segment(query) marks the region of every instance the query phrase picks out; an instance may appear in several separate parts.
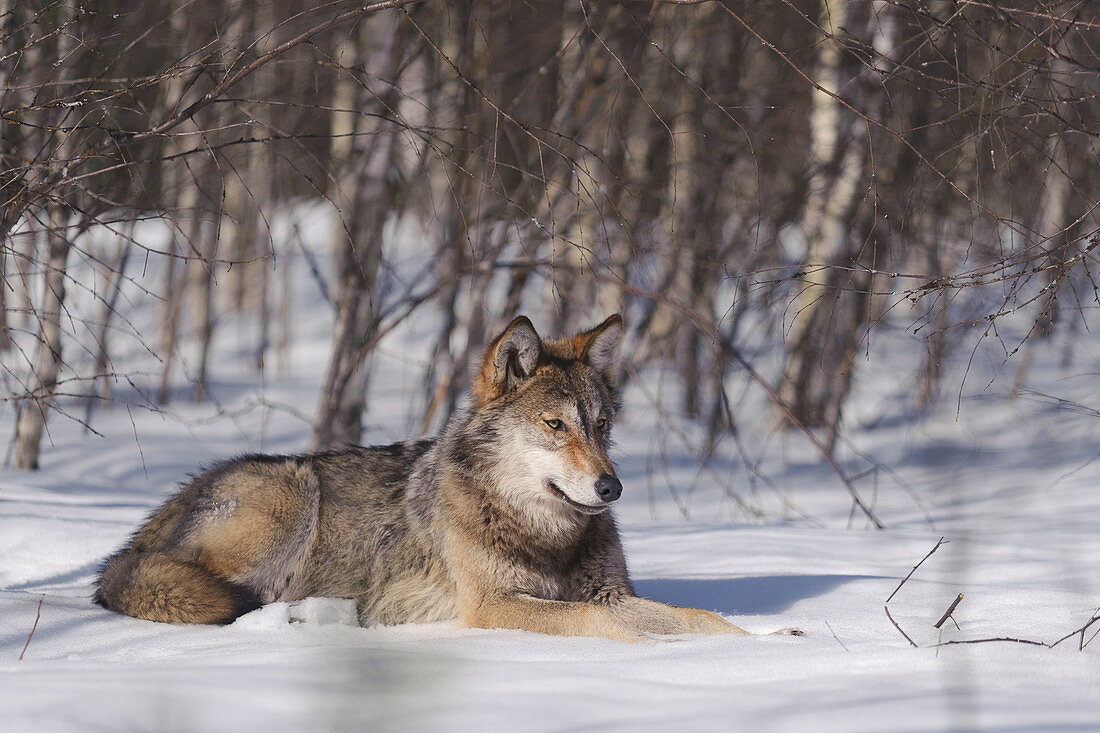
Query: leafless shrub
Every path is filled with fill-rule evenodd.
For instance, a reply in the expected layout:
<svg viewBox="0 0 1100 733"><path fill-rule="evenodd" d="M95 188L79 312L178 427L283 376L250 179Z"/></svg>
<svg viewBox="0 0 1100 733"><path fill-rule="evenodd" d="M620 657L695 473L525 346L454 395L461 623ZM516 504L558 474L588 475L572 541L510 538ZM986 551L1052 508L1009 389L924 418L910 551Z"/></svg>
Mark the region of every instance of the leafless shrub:
<svg viewBox="0 0 1100 733"><path fill-rule="evenodd" d="M0 174L4 375L18 423L11 455L14 466L32 468L65 364L92 405L109 398L118 288L135 260L162 262L160 333L139 338L162 360L153 399L168 401L181 338L201 343L192 393L201 400L210 375L209 346L220 321L232 312L254 323L256 369L268 368L271 348L289 343L289 314L270 266L281 244L270 232L273 213L303 198L328 201L341 223L333 241L308 243L332 252L337 274L325 282L337 321L312 442L317 448L359 439L370 368L366 358L400 321L422 307L443 313L425 380L424 432L451 414L479 344L517 310L536 310L553 330L579 327L610 310L627 311L633 368L658 365L678 377L684 415L706 427L703 461L725 435L737 438L729 376L745 373L770 396L778 424L803 429L830 463L861 352L875 328L893 317L928 339L915 401L934 401L947 354L992 334L1005 315L1024 311L1034 326L1009 354L1084 314L1096 300L1098 88L1100 8L1078 0L1009 9L997 3L824 0L817 2L533 2L221 3L185 0L162 4L54 0L36 5L0 0L3 170ZM403 220L423 223L432 255L415 283L397 276L383 246L388 225ZM96 313L71 313L64 305L74 259L92 260L106 276ZM757 370L739 342L749 320L784 338L784 366L774 377ZM93 331L98 353L79 369L62 351L61 332ZM134 224L152 219L166 222L172 234L162 248L134 235ZM126 245L98 254L85 240L97 226L115 229ZM851 478L836 466L857 507L862 505ZM504 297L483 298L495 284Z"/></svg>

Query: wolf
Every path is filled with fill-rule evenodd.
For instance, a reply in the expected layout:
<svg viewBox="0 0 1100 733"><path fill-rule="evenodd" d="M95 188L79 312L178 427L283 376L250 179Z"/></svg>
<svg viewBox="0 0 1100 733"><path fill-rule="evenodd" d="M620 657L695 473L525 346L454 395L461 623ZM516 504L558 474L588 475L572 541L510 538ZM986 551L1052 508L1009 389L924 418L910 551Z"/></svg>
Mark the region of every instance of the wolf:
<svg viewBox="0 0 1100 733"><path fill-rule="evenodd" d="M563 636L591 636L626 641L652 640L656 635L748 633L715 613L648 600L635 595L610 507L624 491L607 452L620 401L614 378L623 319L615 314L594 328L567 339L542 340L527 317L519 316L488 345L472 384L470 406L450 421L436 439L291 456L249 455L225 461L197 474L153 513L125 547L106 560L96 585L95 602L124 614L160 622L224 624L264 604L316 596L355 598L361 625L455 620L465 627L518 629Z"/></svg>

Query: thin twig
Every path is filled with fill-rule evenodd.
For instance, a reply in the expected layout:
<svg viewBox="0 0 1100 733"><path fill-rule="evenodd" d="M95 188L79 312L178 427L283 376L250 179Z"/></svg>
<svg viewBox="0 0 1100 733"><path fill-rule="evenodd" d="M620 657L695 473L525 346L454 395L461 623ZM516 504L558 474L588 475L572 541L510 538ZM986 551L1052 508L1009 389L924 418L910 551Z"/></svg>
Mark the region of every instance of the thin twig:
<svg viewBox="0 0 1100 733"><path fill-rule="evenodd" d="M1079 642L1079 652L1088 644L1084 640L1084 634L1092 625L1100 621L1100 608L1098 608L1090 619L1082 626L1059 639L1049 645L1052 648L1072 637L1079 634L1082 636Z"/></svg>
<svg viewBox="0 0 1100 733"><path fill-rule="evenodd" d="M850 651L846 645L841 641L827 621L824 622L833 637L838 643L845 651Z"/></svg>
<svg viewBox="0 0 1100 733"><path fill-rule="evenodd" d="M947 619L951 617L954 611L963 599L964 595L960 593L949 606L942 616L933 626L933 627L938 629L945 623Z"/></svg>
<svg viewBox="0 0 1100 733"><path fill-rule="evenodd" d="M212 103L243 79L264 65L295 47L308 43L311 39L332 28L355 21L369 14L383 10L402 7L420 0L383 0L349 10L335 16L282 43L256 58L252 62L220 80L213 89L184 109L146 131L130 134L116 133L119 139L131 142L161 135L194 116L198 111Z"/></svg>
<svg viewBox="0 0 1100 733"><path fill-rule="evenodd" d="M19 662L22 660L37 627L40 617L42 604L44 600L44 593L39 601L37 609L35 621L29 634L28 635L26 642L18 658Z"/></svg>
<svg viewBox="0 0 1100 733"><path fill-rule="evenodd" d="M1011 637L999 637L965 640L955 640L937 643L935 647L954 645L991 643L996 642L1004 642L1015 643L1053 648L1070 638L1080 634L1079 651L1083 651L1084 647L1098 634L1100 634L1100 630L1090 638L1088 643L1084 641L1084 635L1090 627L1100 621L1100 607L1085 624L1052 643L1048 643L1041 641Z"/></svg>
<svg viewBox="0 0 1100 733"><path fill-rule="evenodd" d="M921 565L942 545L946 543L944 537L941 537L937 543L912 569L902 580L886 600L885 602L887 605L901 588Z"/></svg>
<svg viewBox="0 0 1100 733"><path fill-rule="evenodd" d="M884 603L884 610L888 618L894 626L911 645L915 648L920 648L913 640L900 626L893 618L888 609L888 604L920 566L946 542L942 536L936 544L909 572L901 581Z"/></svg>
<svg viewBox="0 0 1100 733"><path fill-rule="evenodd" d="M888 607L884 603L884 610L888 618L894 626L911 645L912 647L919 648L917 644L905 633L897 622L893 618L889 611Z"/></svg>
<svg viewBox="0 0 1100 733"><path fill-rule="evenodd" d="M1008 642L1047 647L1052 646L1040 641L1010 637L996 637L992 638L965 640L954 640L938 643L932 646L937 647L953 645L959 645L978 644L998 642Z"/></svg>
<svg viewBox="0 0 1100 733"><path fill-rule="evenodd" d="M790 424L800 431L813 446L844 485L854 504L877 529L885 529L884 525L871 508L860 497L852 480L839 464L830 448L808 427L798 418L779 392L748 360L736 346L716 327L711 319L695 309L659 291L638 288L615 277L595 274L594 278L599 282L616 287L625 293L648 299L667 306L679 312L692 322L699 332L721 346L722 350L739 365L749 378L761 387Z"/></svg>

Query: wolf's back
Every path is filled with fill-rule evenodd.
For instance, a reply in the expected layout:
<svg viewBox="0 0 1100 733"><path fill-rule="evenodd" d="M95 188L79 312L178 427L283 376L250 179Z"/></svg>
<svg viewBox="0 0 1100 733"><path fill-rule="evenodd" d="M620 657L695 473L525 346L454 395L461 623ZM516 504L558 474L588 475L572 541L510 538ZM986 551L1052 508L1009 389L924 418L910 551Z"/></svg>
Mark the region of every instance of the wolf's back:
<svg viewBox="0 0 1100 733"><path fill-rule="evenodd" d="M369 567L373 558L360 555L368 549L385 546L398 538L373 536L381 532L393 532L404 513L400 501L414 465L430 446L430 441L298 456L246 456L219 463L194 477L153 514L125 547L108 559L101 572L93 600L108 609L158 622L227 623L244 613L274 600L296 600L312 595L356 595L364 590L364 576L353 571ZM330 559L328 563L308 562L318 556Z"/></svg>

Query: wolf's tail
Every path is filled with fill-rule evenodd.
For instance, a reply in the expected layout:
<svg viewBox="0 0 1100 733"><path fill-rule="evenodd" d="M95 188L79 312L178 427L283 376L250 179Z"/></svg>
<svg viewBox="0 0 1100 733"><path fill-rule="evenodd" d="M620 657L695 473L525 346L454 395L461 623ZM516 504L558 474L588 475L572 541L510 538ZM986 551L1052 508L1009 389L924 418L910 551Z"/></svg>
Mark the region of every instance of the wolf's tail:
<svg viewBox="0 0 1100 733"><path fill-rule="evenodd" d="M93 600L106 608L136 617L160 622L226 624L243 614L261 606L259 597L250 589L227 580L194 563L176 559L160 552L125 549L105 561Z"/></svg>

